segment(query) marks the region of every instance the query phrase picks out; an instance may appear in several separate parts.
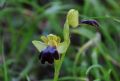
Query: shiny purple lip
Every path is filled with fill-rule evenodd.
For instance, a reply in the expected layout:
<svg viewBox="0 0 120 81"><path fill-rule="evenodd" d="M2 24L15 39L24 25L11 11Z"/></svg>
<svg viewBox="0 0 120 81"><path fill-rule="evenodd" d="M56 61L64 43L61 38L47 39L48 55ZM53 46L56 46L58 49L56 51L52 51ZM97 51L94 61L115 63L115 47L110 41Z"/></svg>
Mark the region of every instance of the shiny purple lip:
<svg viewBox="0 0 120 81"><path fill-rule="evenodd" d="M95 20L81 20L80 23L83 24L87 24L92 26L99 27L99 25L97 21Z"/></svg>
<svg viewBox="0 0 120 81"><path fill-rule="evenodd" d="M57 60L60 58L59 54L56 48L51 46L49 46L46 48L40 53L39 58L40 60L41 58L41 63L44 64L45 64L46 60L49 64L53 64L54 63L54 59Z"/></svg>

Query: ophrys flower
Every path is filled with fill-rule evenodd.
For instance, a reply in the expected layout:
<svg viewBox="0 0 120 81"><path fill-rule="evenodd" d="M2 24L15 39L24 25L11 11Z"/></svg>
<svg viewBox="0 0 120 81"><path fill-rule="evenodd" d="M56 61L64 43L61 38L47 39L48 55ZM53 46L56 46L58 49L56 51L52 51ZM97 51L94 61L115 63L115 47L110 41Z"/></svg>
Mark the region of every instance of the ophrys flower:
<svg viewBox="0 0 120 81"><path fill-rule="evenodd" d="M41 63L44 64L46 61L51 64L55 61L53 60L59 60L60 56L60 54L64 52L66 49L65 50L65 46L64 42L60 43L61 41L60 37L52 34L50 34L46 36L41 36L41 39L43 42L35 40L33 41L32 42L37 49L38 49L40 53L39 58L41 59Z"/></svg>

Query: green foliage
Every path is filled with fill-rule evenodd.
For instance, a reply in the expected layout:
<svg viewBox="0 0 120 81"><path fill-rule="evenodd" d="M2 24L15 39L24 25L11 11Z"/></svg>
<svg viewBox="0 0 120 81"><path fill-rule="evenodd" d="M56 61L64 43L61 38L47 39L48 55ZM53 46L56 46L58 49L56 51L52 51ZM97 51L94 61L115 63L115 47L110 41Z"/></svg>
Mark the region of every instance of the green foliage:
<svg viewBox="0 0 120 81"><path fill-rule="evenodd" d="M94 19L98 21L100 26L99 31L101 38L95 42L91 42L97 35L96 29L91 26L87 25L80 25L80 27L73 29L72 27L70 30L70 34L73 33L78 35L78 37L80 40L76 38L72 39L71 35L70 35L71 41L69 48L66 53L64 59L61 57L62 61L56 62L58 70L58 72L55 76L59 75L58 81L84 81L88 80L95 81L119 81L120 79L120 42L120 19L119 15L120 13L119 8L120 10L120 5L119 0L83 0L85 3L79 2L75 2L79 0L65 0L67 1L61 0L54 1L45 0L46 2L43 0L0 0L0 56L0 81L29 81L33 80L38 81L36 80L43 81L52 81L54 76L52 68L55 66L53 65L43 65L39 62L38 57L39 52L35 49L31 42L33 40L37 40L42 35L47 35L53 33L58 35L63 39L67 40L67 33L65 38L63 35L63 32L66 33L67 31L62 31L63 29L63 24L65 21L67 11L72 8L79 10L79 18L85 20ZM80 43L80 45L74 45L74 40L76 43Z"/></svg>

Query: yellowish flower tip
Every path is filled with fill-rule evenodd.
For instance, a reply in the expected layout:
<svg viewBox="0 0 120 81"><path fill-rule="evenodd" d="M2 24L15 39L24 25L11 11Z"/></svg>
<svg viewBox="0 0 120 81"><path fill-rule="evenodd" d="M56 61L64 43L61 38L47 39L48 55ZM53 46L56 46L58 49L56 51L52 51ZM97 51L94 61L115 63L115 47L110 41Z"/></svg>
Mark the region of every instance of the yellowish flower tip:
<svg viewBox="0 0 120 81"><path fill-rule="evenodd" d="M41 40L46 44L50 46L57 47L60 43L61 40L60 37L57 36L52 34L50 34L46 36L41 36Z"/></svg>
<svg viewBox="0 0 120 81"><path fill-rule="evenodd" d="M73 27L77 27L79 24L79 12L78 11L74 9L70 9L68 12L67 16L68 24Z"/></svg>

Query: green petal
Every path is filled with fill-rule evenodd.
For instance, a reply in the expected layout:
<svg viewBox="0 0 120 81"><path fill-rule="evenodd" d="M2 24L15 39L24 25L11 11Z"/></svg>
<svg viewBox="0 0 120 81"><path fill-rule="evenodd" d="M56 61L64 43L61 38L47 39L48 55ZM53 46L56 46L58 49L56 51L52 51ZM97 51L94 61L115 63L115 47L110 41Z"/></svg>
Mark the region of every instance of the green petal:
<svg viewBox="0 0 120 81"><path fill-rule="evenodd" d="M60 43L57 47L57 49L60 54L65 53L69 45L68 43L70 42L65 42L67 41Z"/></svg>
<svg viewBox="0 0 120 81"><path fill-rule="evenodd" d="M48 42L48 40L46 36L42 36L40 37L43 42L47 44Z"/></svg>
<svg viewBox="0 0 120 81"><path fill-rule="evenodd" d="M36 40L35 40L33 41L32 42L35 47L36 47L39 52L40 52L48 46L46 44Z"/></svg>

